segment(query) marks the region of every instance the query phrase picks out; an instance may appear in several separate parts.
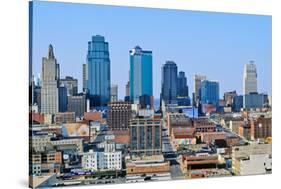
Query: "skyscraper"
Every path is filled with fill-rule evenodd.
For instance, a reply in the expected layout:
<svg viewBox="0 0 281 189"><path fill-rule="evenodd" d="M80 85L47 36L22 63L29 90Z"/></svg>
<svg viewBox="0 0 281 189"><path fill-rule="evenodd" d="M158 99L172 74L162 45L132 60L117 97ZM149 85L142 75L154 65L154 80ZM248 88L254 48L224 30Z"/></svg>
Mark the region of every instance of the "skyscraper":
<svg viewBox="0 0 281 189"><path fill-rule="evenodd" d="M111 87L110 98L110 102L114 102L118 101L118 85L114 84L112 84Z"/></svg>
<svg viewBox="0 0 281 189"><path fill-rule="evenodd" d="M180 71L178 75L177 84L177 96L182 97L187 97L189 96L188 92L187 79L185 76L185 72L181 71Z"/></svg>
<svg viewBox="0 0 281 189"><path fill-rule="evenodd" d="M87 88L87 82L88 78L87 74L88 76L87 69L87 64L82 64L82 78L83 82L82 83L82 88L84 92Z"/></svg>
<svg viewBox="0 0 281 189"><path fill-rule="evenodd" d="M161 92L161 100L164 100L165 104L176 104L177 102L177 65L172 61L166 61L166 62L162 67L162 73Z"/></svg>
<svg viewBox="0 0 281 189"><path fill-rule="evenodd" d="M78 95L72 96L68 96L68 100L67 109L68 112L75 112L75 116L78 117L79 117L83 116L85 111L86 111L86 96L84 94L80 94Z"/></svg>
<svg viewBox="0 0 281 189"><path fill-rule="evenodd" d="M60 84L64 86L65 88L66 86L67 92L67 96L72 96L77 94L78 92L78 80L70 76L66 76L64 79L60 79Z"/></svg>
<svg viewBox="0 0 281 189"><path fill-rule="evenodd" d="M252 93L256 93L257 91L257 73L256 64L255 66L254 61L250 61L250 63L244 65L243 82L243 93L244 95Z"/></svg>
<svg viewBox="0 0 281 189"><path fill-rule="evenodd" d="M68 101L67 94L67 88L62 85L58 88L59 100L59 112L66 112L67 110L67 99Z"/></svg>
<svg viewBox="0 0 281 189"><path fill-rule="evenodd" d="M105 38L104 37L99 35L94 35L96 36L92 36L92 40L88 42L87 66L88 76L87 87L91 96L94 97L95 101L95 105L100 106L108 105L107 104L110 99L110 64L109 51L108 42L105 42Z"/></svg>
<svg viewBox="0 0 281 189"><path fill-rule="evenodd" d="M129 80L130 88L130 100L135 103L139 103L139 97L145 95L149 96L153 96L153 92L152 85L153 87L152 76L152 51L146 51L142 50L139 46L137 46L131 50L130 51L130 82Z"/></svg>
<svg viewBox="0 0 281 189"><path fill-rule="evenodd" d="M201 88L200 92L201 97L200 97L202 105L203 104L212 104L216 106L217 108L219 105L219 83L217 81L203 80L201 83Z"/></svg>
<svg viewBox="0 0 281 189"><path fill-rule="evenodd" d="M198 103L200 99L201 82L202 80L206 80L207 79L206 76L202 75L195 75L194 78L194 92L193 101L196 106L198 106Z"/></svg>
<svg viewBox="0 0 281 189"><path fill-rule="evenodd" d="M59 66L56 59L55 58L53 50L53 47L50 43L48 51L48 56L42 58L42 78L41 99L41 112L45 114L54 114L58 112L58 88L60 75L58 74L60 73Z"/></svg>

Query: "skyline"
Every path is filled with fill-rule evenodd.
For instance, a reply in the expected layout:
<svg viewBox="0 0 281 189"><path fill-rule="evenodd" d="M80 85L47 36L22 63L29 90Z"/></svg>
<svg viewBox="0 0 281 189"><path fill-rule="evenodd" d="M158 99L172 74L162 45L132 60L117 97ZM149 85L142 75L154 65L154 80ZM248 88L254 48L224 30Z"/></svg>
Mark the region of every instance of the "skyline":
<svg viewBox="0 0 281 189"><path fill-rule="evenodd" d="M53 44L56 58L61 67L61 78L68 75L78 79L80 92L82 88L82 64L86 63L87 45L93 35L102 35L109 44L109 50L111 62L111 84L118 84L119 99L125 97L125 86L129 78L129 50L138 45L144 49L153 51L153 85L154 97L158 99L161 89L161 66L168 60L174 61L178 67L178 71L184 71L187 78L187 83L190 90L189 96L193 92L194 74L201 74L206 75L207 79L220 81L220 99L224 92L235 90L242 95L243 66L253 59L257 65L258 77L258 92L266 92L271 96L271 16L263 16L201 12L144 8L133 8L112 6L35 2L34 11L33 31L34 35L33 42L33 72L36 77L41 70L41 59L46 56L48 44ZM109 19L113 8L114 10L114 22ZM190 27L182 24L182 20L189 21ZM97 24L84 24L80 21L85 19L85 23L97 22ZM156 23L158 27L149 28L144 26L154 26ZM170 22L165 24L165 18L169 18ZM79 14L69 15L74 12L79 10ZM127 24L127 29L123 29L122 24ZM137 24L133 22L134 18L138 20ZM103 16L101 20L94 18ZM203 29L208 28L208 33ZM172 38L164 38L172 35ZM212 67L206 66L212 63ZM51 25L55 30L50 29Z"/></svg>

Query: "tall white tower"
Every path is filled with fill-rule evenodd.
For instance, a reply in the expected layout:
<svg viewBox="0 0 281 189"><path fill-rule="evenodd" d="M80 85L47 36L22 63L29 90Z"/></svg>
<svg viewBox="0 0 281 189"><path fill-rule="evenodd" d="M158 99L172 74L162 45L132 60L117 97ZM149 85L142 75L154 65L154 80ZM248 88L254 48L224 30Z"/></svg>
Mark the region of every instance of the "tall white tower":
<svg viewBox="0 0 281 189"><path fill-rule="evenodd" d="M244 96L246 94L253 93L257 92L257 73L256 64L255 66L254 61L250 61L250 63L244 65L243 82L243 92Z"/></svg>
<svg viewBox="0 0 281 189"><path fill-rule="evenodd" d="M53 52L53 48L52 45L49 45L48 55L47 57L43 57L42 62L42 78L41 99L41 112L47 114L54 114L58 112L58 96L59 74L59 65L56 60Z"/></svg>

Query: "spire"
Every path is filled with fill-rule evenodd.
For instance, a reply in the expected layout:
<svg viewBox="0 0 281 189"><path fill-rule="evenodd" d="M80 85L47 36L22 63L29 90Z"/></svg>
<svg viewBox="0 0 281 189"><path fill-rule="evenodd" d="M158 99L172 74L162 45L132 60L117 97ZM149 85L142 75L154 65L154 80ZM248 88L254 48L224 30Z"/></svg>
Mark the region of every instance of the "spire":
<svg viewBox="0 0 281 189"><path fill-rule="evenodd" d="M54 59L55 58L54 55L53 51L53 47L50 43L48 51L48 59Z"/></svg>

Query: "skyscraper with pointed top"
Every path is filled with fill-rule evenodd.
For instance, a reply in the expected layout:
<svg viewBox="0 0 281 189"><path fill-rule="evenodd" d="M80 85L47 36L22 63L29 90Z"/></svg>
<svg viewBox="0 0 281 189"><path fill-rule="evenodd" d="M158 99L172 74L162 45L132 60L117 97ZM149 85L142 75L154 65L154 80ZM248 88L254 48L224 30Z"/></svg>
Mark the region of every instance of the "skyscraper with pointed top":
<svg viewBox="0 0 281 189"><path fill-rule="evenodd" d="M54 55L53 47L50 43L47 57L43 57L42 60L42 78L41 99L41 112L45 114L54 114L58 112L59 110L58 88L59 84L60 72L59 65Z"/></svg>

